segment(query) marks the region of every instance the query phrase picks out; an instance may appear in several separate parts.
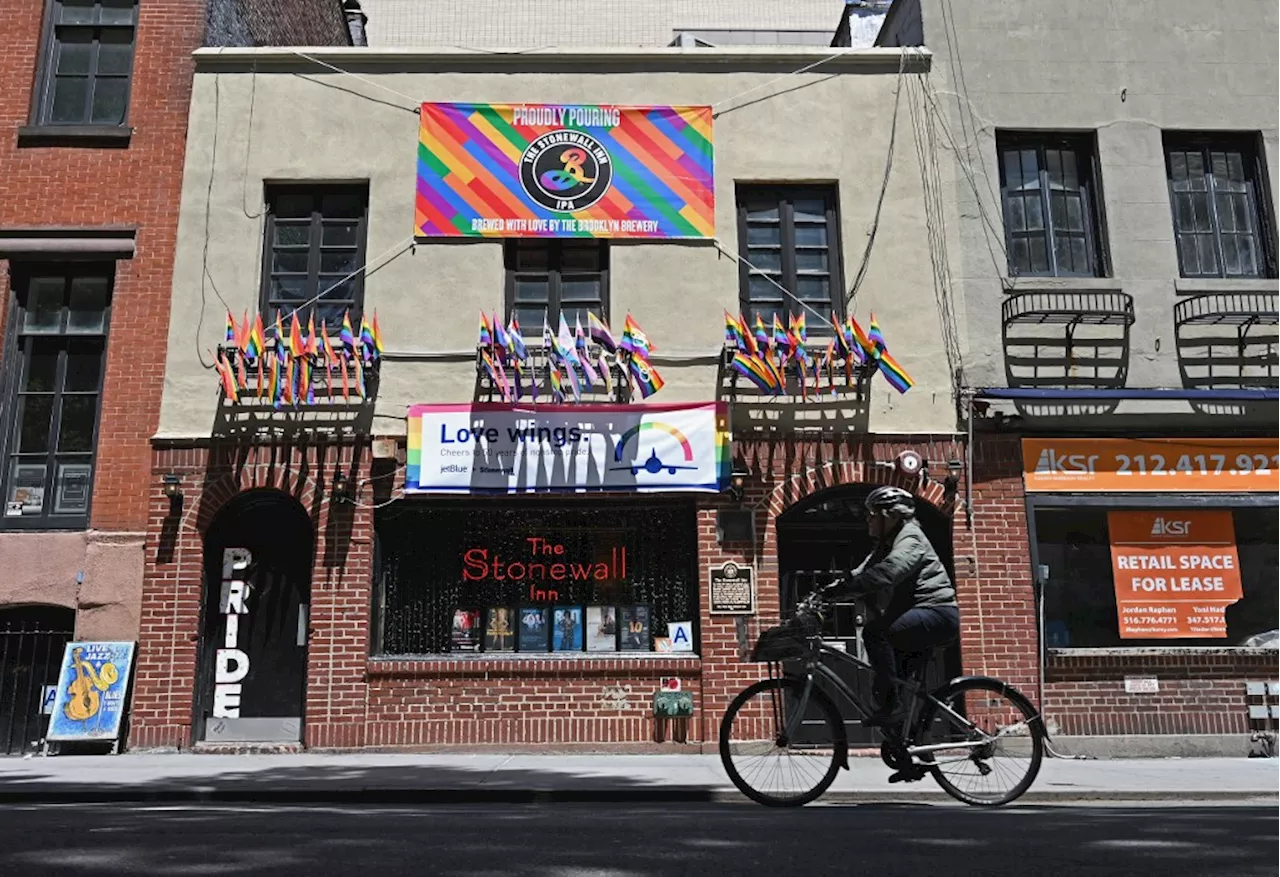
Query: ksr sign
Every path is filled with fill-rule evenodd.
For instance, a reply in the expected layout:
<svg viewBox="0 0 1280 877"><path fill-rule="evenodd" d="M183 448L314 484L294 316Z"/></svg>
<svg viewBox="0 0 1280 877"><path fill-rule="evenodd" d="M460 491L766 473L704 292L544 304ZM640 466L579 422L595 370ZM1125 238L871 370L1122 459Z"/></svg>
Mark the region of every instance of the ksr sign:
<svg viewBox="0 0 1280 877"><path fill-rule="evenodd" d="M1247 492L1280 490L1280 443L1275 439L1027 439L1023 441L1024 482L1028 492L1145 492Z"/></svg>

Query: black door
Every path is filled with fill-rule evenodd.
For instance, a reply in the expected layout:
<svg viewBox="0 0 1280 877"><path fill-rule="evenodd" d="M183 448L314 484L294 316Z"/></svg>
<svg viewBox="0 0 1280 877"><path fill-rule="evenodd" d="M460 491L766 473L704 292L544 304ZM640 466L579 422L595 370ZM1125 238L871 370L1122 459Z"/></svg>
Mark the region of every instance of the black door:
<svg viewBox="0 0 1280 877"><path fill-rule="evenodd" d="M72 636L75 614L73 609L49 606L27 606L0 610L0 755L16 755L36 751L47 730L49 716L43 710L46 689L57 685L65 646Z"/></svg>
<svg viewBox="0 0 1280 877"><path fill-rule="evenodd" d="M830 580L831 573L853 569L874 547L863 514L865 498L875 485L850 485L819 492L782 513L777 522L781 606L791 607L820 584ZM834 617L828 621L825 636L829 642L840 644L849 654L865 659L860 630L865 620L864 607L858 603L838 604ZM917 519L950 574L954 576L950 520L926 503L917 500ZM960 671L958 643L936 653L926 673L926 685L932 689ZM836 697L837 704L844 712L851 747L878 745L878 733L862 727L852 708ZM871 703L871 676L840 664L832 668L866 702Z"/></svg>
<svg viewBox="0 0 1280 877"><path fill-rule="evenodd" d="M301 506L289 496L272 491L257 491L240 496L219 513L208 530L205 543L205 578L199 695L196 713L197 739L209 742L292 742L301 741L305 690L313 528Z"/></svg>

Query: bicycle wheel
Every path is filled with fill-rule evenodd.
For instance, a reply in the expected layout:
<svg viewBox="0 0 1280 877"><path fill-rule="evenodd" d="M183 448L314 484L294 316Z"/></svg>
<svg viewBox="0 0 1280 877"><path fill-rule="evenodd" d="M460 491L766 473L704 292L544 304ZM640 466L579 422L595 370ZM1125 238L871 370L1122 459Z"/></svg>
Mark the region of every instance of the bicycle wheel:
<svg viewBox="0 0 1280 877"><path fill-rule="evenodd" d="M960 717L929 703L916 736L916 745L953 743L957 746L922 753L919 757L943 789L955 799L972 805L993 807L1013 802L1028 789L1037 775L1043 756L1043 728L1037 712L1026 698L1015 689L995 679L971 678L950 683L933 692L933 696Z"/></svg>
<svg viewBox="0 0 1280 877"><path fill-rule="evenodd" d="M750 799L768 806L800 806L816 799L830 786L846 756L842 721L838 711L827 695L815 687L811 691L804 724L832 744L798 746L786 736L786 726L799 709L805 681L787 677L757 682L740 693L727 709L720 729L720 754L726 772L736 787Z"/></svg>

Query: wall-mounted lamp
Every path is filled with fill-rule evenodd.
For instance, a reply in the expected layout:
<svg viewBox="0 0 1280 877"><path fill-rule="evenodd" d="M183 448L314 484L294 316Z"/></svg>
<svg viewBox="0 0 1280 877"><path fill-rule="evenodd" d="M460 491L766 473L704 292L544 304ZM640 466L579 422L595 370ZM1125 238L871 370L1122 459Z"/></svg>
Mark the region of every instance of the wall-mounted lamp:
<svg viewBox="0 0 1280 877"><path fill-rule="evenodd" d="M171 472L164 475L162 480L165 496L172 501L174 501L182 498L181 479L179 475Z"/></svg>
<svg viewBox="0 0 1280 877"><path fill-rule="evenodd" d="M332 501L336 503L353 503L355 498L351 482L347 475L341 471L335 471L331 496Z"/></svg>
<svg viewBox="0 0 1280 877"><path fill-rule="evenodd" d="M745 482L746 478L749 474L745 467L735 464L731 473L729 482L726 492L732 501L740 503L743 499L745 492Z"/></svg>

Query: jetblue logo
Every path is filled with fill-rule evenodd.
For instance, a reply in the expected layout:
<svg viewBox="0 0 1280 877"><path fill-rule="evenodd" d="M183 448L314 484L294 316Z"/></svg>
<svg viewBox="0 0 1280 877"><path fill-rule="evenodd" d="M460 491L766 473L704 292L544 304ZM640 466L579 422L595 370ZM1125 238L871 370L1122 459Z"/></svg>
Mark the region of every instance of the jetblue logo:
<svg viewBox="0 0 1280 877"><path fill-rule="evenodd" d="M1154 522L1151 532L1151 536L1185 536L1189 535L1191 525L1191 521L1187 520L1167 520L1161 517L1157 517Z"/></svg>
<svg viewBox="0 0 1280 877"><path fill-rule="evenodd" d="M1096 472L1096 461L1100 459L1098 455L1066 455L1058 454L1053 448L1047 448L1040 453L1035 470L1036 474L1050 475L1057 474L1092 474Z"/></svg>

